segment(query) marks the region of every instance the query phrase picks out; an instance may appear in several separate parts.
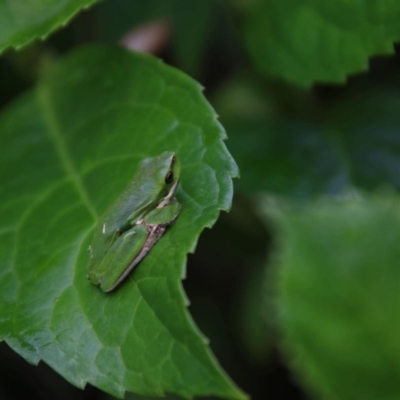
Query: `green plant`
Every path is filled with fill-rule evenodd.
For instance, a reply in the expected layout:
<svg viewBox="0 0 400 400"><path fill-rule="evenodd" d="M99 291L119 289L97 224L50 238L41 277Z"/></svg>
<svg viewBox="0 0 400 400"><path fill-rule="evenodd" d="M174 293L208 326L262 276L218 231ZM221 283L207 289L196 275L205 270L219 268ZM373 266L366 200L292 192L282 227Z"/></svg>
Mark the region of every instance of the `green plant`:
<svg viewBox="0 0 400 400"><path fill-rule="evenodd" d="M44 367L32 368L19 387L6 378L26 368L9 348L34 365L42 360L75 387L82 388L88 383L114 396L205 396L235 399L303 396L332 399L399 399L398 340L400 277L397 266L400 239L398 195L400 163L398 61L392 44L400 38L400 5L397 1L269 0L239 1L195 0L119 0L0 1L0 214L0 338L5 342L0 393L6 400L37 387L37 398L103 397L99 390L81 392L60 380L61 390L46 385L57 375ZM98 219L130 182L141 159L168 151L176 152L183 167L176 196L183 208L178 219L118 290L108 295L84 279L90 255L86 254ZM146 38L145 51L158 51L158 57L129 50L141 36ZM196 324L212 338L211 348Z"/></svg>

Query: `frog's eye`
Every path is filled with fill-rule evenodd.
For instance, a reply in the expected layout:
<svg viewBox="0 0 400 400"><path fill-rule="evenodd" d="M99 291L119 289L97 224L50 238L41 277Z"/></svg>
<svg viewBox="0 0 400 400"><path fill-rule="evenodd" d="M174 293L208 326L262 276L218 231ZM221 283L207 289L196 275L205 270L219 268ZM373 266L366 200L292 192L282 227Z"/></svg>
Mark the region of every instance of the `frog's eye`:
<svg viewBox="0 0 400 400"><path fill-rule="evenodd" d="M169 171L166 176L165 179L165 183L167 184L171 184L174 180L174 176L172 171Z"/></svg>

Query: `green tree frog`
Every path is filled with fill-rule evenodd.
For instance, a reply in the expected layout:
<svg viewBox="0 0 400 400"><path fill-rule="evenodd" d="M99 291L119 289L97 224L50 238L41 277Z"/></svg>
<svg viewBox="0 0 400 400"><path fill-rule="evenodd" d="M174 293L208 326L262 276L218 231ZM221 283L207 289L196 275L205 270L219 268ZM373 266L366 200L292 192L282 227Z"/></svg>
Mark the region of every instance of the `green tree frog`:
<svg viewBox="0 0 400 400"><path fill-rule="evenodd" d="M108 292L117 287L146 255L162 236L168 226L172 225L180 214L181 206L174 196L179 182L181 166L174 152L164 152L158 156L144 159L139 165L138 170L133 181L126 190L111 206L102 217L96 227L91 245L89 246L90 260L87 278L94 284L99 285L103 291Z"/></svg>

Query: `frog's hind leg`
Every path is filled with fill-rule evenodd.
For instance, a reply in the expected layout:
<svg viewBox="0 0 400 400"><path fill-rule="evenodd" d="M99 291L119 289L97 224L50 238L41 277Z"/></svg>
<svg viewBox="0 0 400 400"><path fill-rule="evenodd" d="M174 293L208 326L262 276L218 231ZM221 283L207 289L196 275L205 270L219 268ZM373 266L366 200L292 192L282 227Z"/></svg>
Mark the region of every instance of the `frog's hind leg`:
<svg viewBox="0 0 400 400"><path fill-rule="evenodd" d="M120 236L114 243L106 254L101 264L104 264L103 273L103 279L101 283L101 289L106 292L113 290L117 286L118 286L140 260L138 262L134 263L140 253L146 242L149 234L149 227L145 225L137 225Z"/></svg>

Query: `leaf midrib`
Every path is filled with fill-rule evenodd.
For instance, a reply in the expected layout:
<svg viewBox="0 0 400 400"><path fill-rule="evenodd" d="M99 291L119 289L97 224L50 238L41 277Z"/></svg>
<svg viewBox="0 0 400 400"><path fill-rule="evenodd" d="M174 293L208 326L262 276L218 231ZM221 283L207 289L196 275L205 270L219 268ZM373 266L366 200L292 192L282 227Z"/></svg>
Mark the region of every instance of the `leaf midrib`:
<svg viewBox="0 0 400 400"><path fill-rule="evenodd" d="M37 90L37 97L39 105L43 115L43 119L47 127L46 131L59 157L62 166L65 171L67 176L71 181L75 187L82 201L94 219L94 220L98 220L98 215L91 202L80 175L77 170L71 157L66 144L55 108L52 106L50 90L44 85L40 85Z"/></svg>

